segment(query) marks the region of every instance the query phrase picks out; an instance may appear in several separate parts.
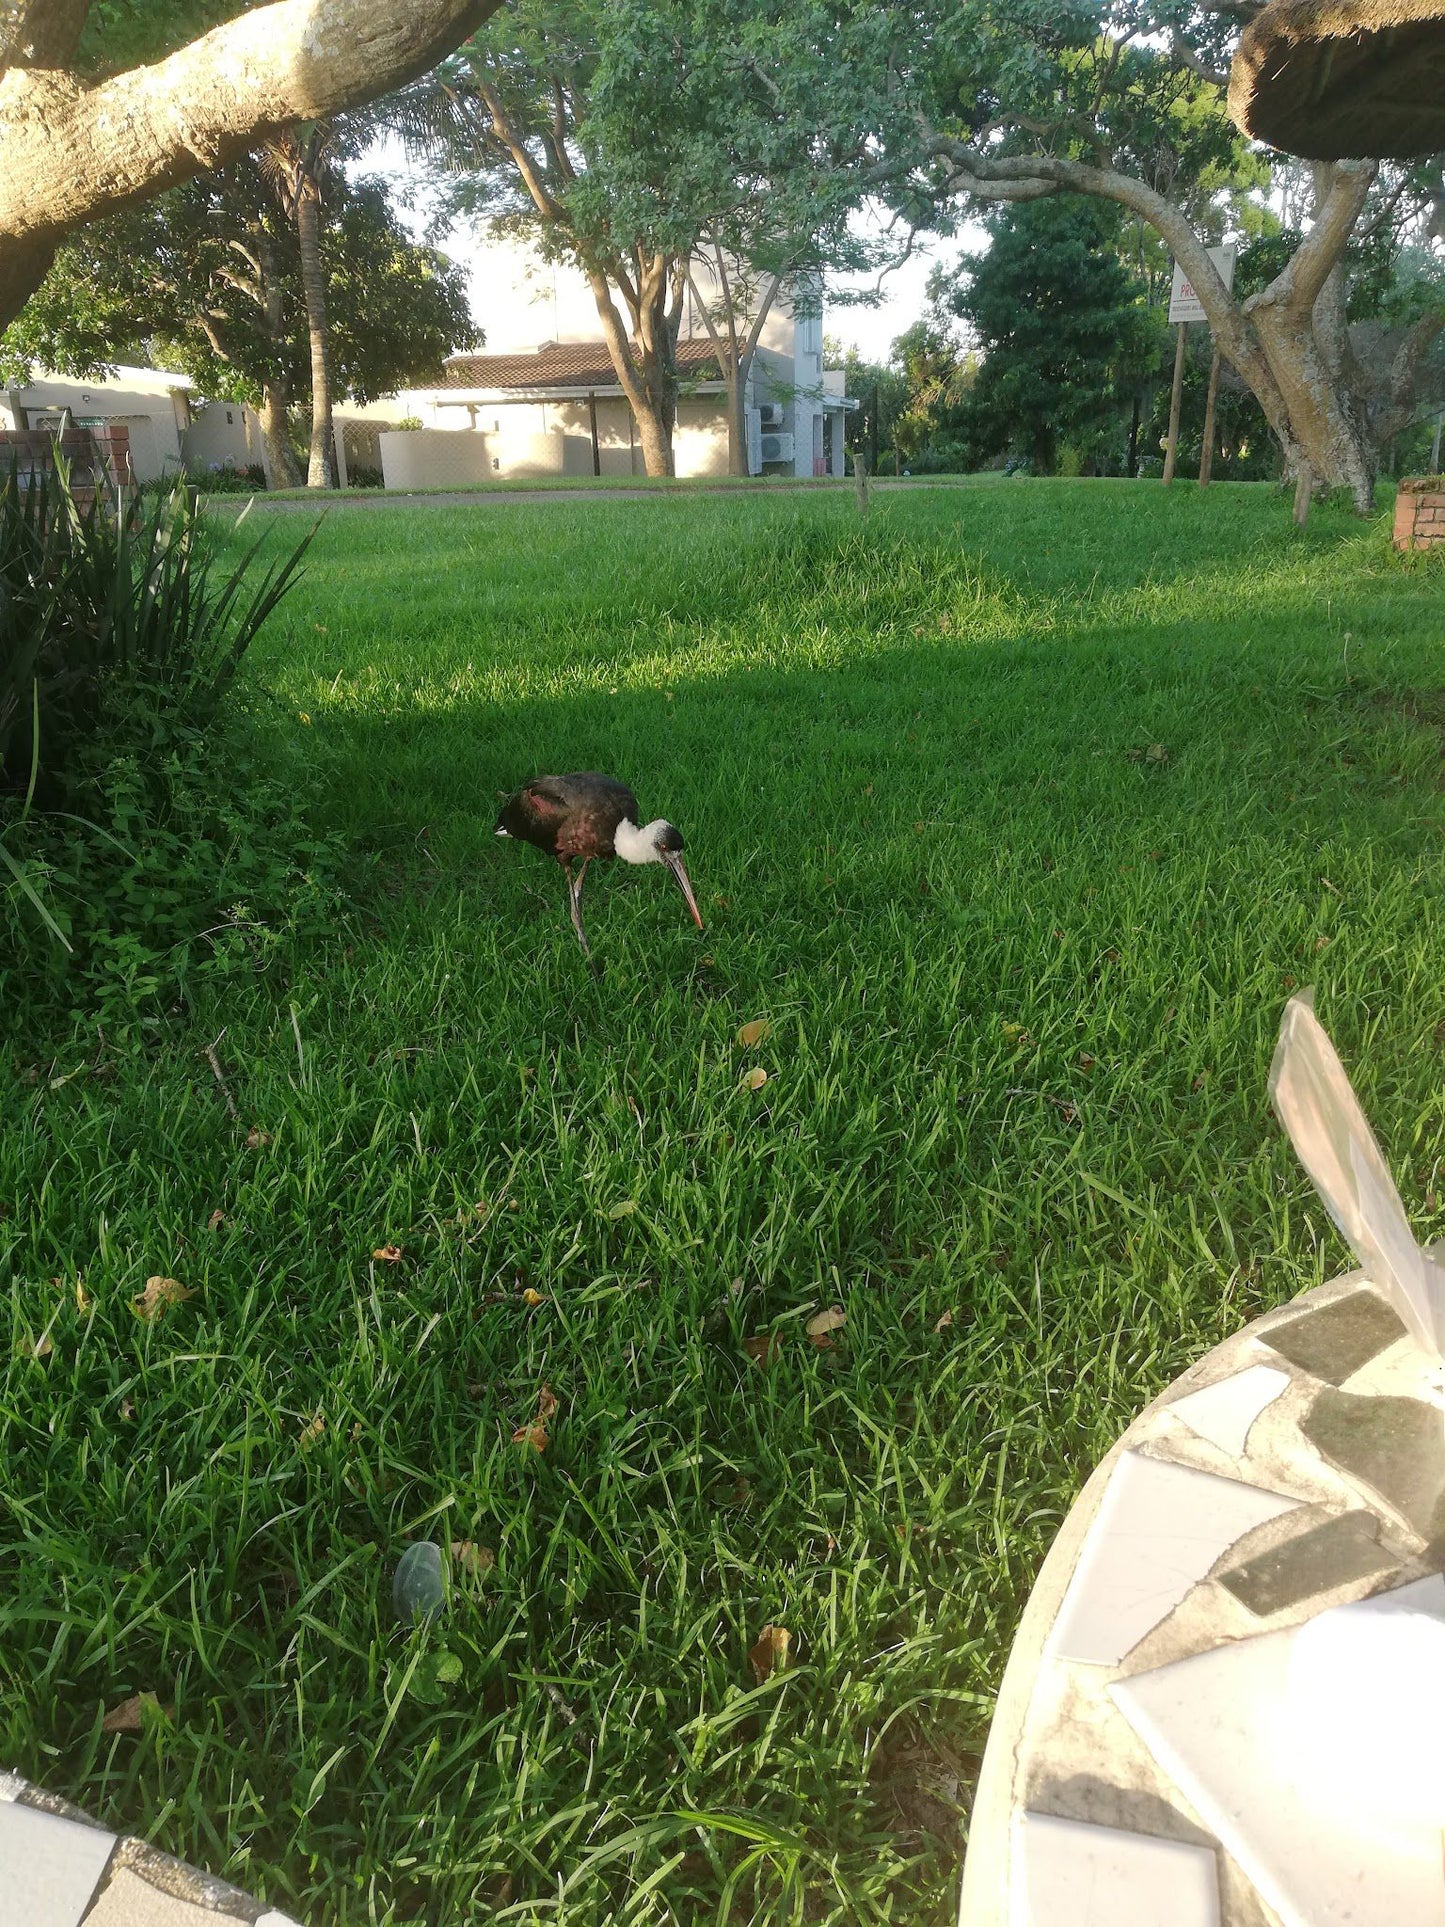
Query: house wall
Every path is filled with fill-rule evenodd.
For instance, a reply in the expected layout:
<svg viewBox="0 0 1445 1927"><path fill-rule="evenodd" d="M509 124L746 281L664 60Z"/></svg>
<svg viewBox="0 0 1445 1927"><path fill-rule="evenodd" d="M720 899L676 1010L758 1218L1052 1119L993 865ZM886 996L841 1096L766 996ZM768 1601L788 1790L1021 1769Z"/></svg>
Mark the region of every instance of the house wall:
<svg viewBox="0 0 1445 1927"><path fill-rule="evenodd" d="M585 477L593 474L591 413L584 397L535 402L504 399L459 400L445 391L408 391L394 407L428 422L428 436L466 431L474 423L475 439L485 443L485 456L439 450L449 476L460 462L471 479L507 480L551 475ZM726 402L722 394L688 395L679 400L674 445L676 471L681 477L727 474ZM641 446L629 403L621 396L597 396L598 471L604 477L642 476L645 471ZM446 486L443 481L392 483L388 469L387 486ZM422 449L412 451L420 462Z"/></svg>
<svg viewBox="0 0 1445 1927"><path fill-rule="evenodd" d="M264 466L264 449L259 420L253 409L240 402L217 401L201 406L194 414L181 439L184 461L188 472L201 478L215 469L228 467L243 470L250 466Z"/></svg>
<svg viewBox="0 0 1445 1927"><path fill-rule="evenodd" d="M14 415L23 414L27 427L47 426L67 412L76 425L105 424L128 428L132 469L137 480L146 481L183 467L181 436L188 419L184 377L165 370L120 369L115 377L83 383L66 378L42 375L28 385L10 391L11 425L20 426Z"/></svg>
<svg viewBox="0 0 1445 1927"><path fill-rule="evenodd" d="M720 476L728 473L728 438L725 396L696 396L679 399L674 436L675 469L678 476Z"/></svg>
<svg viewBox="0 0 1445 1927"><path fill-rule="evenodd" d="M379 441L385 488L391 489L440 488L473 484L494 479L486 438L480 434L425 428L418 430L382 431Z"/></svg>

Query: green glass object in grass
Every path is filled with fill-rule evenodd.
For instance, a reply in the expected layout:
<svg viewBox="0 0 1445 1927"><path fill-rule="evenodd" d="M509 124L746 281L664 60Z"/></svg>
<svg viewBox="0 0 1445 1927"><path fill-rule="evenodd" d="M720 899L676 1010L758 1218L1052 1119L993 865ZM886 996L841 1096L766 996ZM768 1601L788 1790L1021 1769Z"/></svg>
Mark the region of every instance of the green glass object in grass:
<svg viewBox="0 0 1445 1927"><path fill-rule="evenodd" d="M398 1562L393 1584L393 1601L399 1619L404 1623L432 1620L440 1615L445 1605L445 1586L441 1550L433 1541L421 1541L408 1546Z"/></svg>

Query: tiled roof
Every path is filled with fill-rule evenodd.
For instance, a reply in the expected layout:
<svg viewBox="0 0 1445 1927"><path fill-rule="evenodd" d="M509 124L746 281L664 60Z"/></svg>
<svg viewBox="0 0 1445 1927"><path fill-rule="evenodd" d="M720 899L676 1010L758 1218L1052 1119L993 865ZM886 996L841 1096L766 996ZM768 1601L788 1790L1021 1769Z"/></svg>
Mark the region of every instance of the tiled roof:
<svg viewBox="0 0 1445 1927"><path fill-rule="evenodd" d="M459 355L446 363L439 386L444 389L533 390L544 388L618 388L618 381L605 342L600 341L556 344L531 352L500 355ZM711 343L705 339L684 339L677 343L677 364L680 375L689 380L721 380L721 375Z"/></svg>

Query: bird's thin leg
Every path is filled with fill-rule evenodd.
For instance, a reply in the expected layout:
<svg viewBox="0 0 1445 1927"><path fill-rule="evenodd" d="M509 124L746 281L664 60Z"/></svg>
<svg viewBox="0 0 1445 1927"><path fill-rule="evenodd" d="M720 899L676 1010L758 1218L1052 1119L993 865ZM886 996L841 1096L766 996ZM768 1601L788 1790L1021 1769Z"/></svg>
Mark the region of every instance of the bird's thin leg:
<svg viewBox="0 0 1445 1927"><path fill-rule="evenodd" d="M581 911L581 895L589 859L584 859L578 872L574 875L570 859L565 864L568 882L571 919L584 954L590 958L590 951L584 928Z"/></svg>

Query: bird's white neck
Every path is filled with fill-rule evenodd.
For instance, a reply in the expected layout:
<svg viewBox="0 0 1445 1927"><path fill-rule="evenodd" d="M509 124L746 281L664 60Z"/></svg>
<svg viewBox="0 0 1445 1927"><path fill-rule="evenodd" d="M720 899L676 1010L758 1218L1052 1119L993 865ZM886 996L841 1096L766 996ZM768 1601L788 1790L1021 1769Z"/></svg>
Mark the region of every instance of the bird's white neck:
<svg viewBox="0 0 1445 1927"><path fill-rule="evenodd" d="M617 857L630 864L640 865L659 861L659 853L655 833L658 825L652 824L640 828L625 818L617 827L614 834L614 846Z"/></svg>

